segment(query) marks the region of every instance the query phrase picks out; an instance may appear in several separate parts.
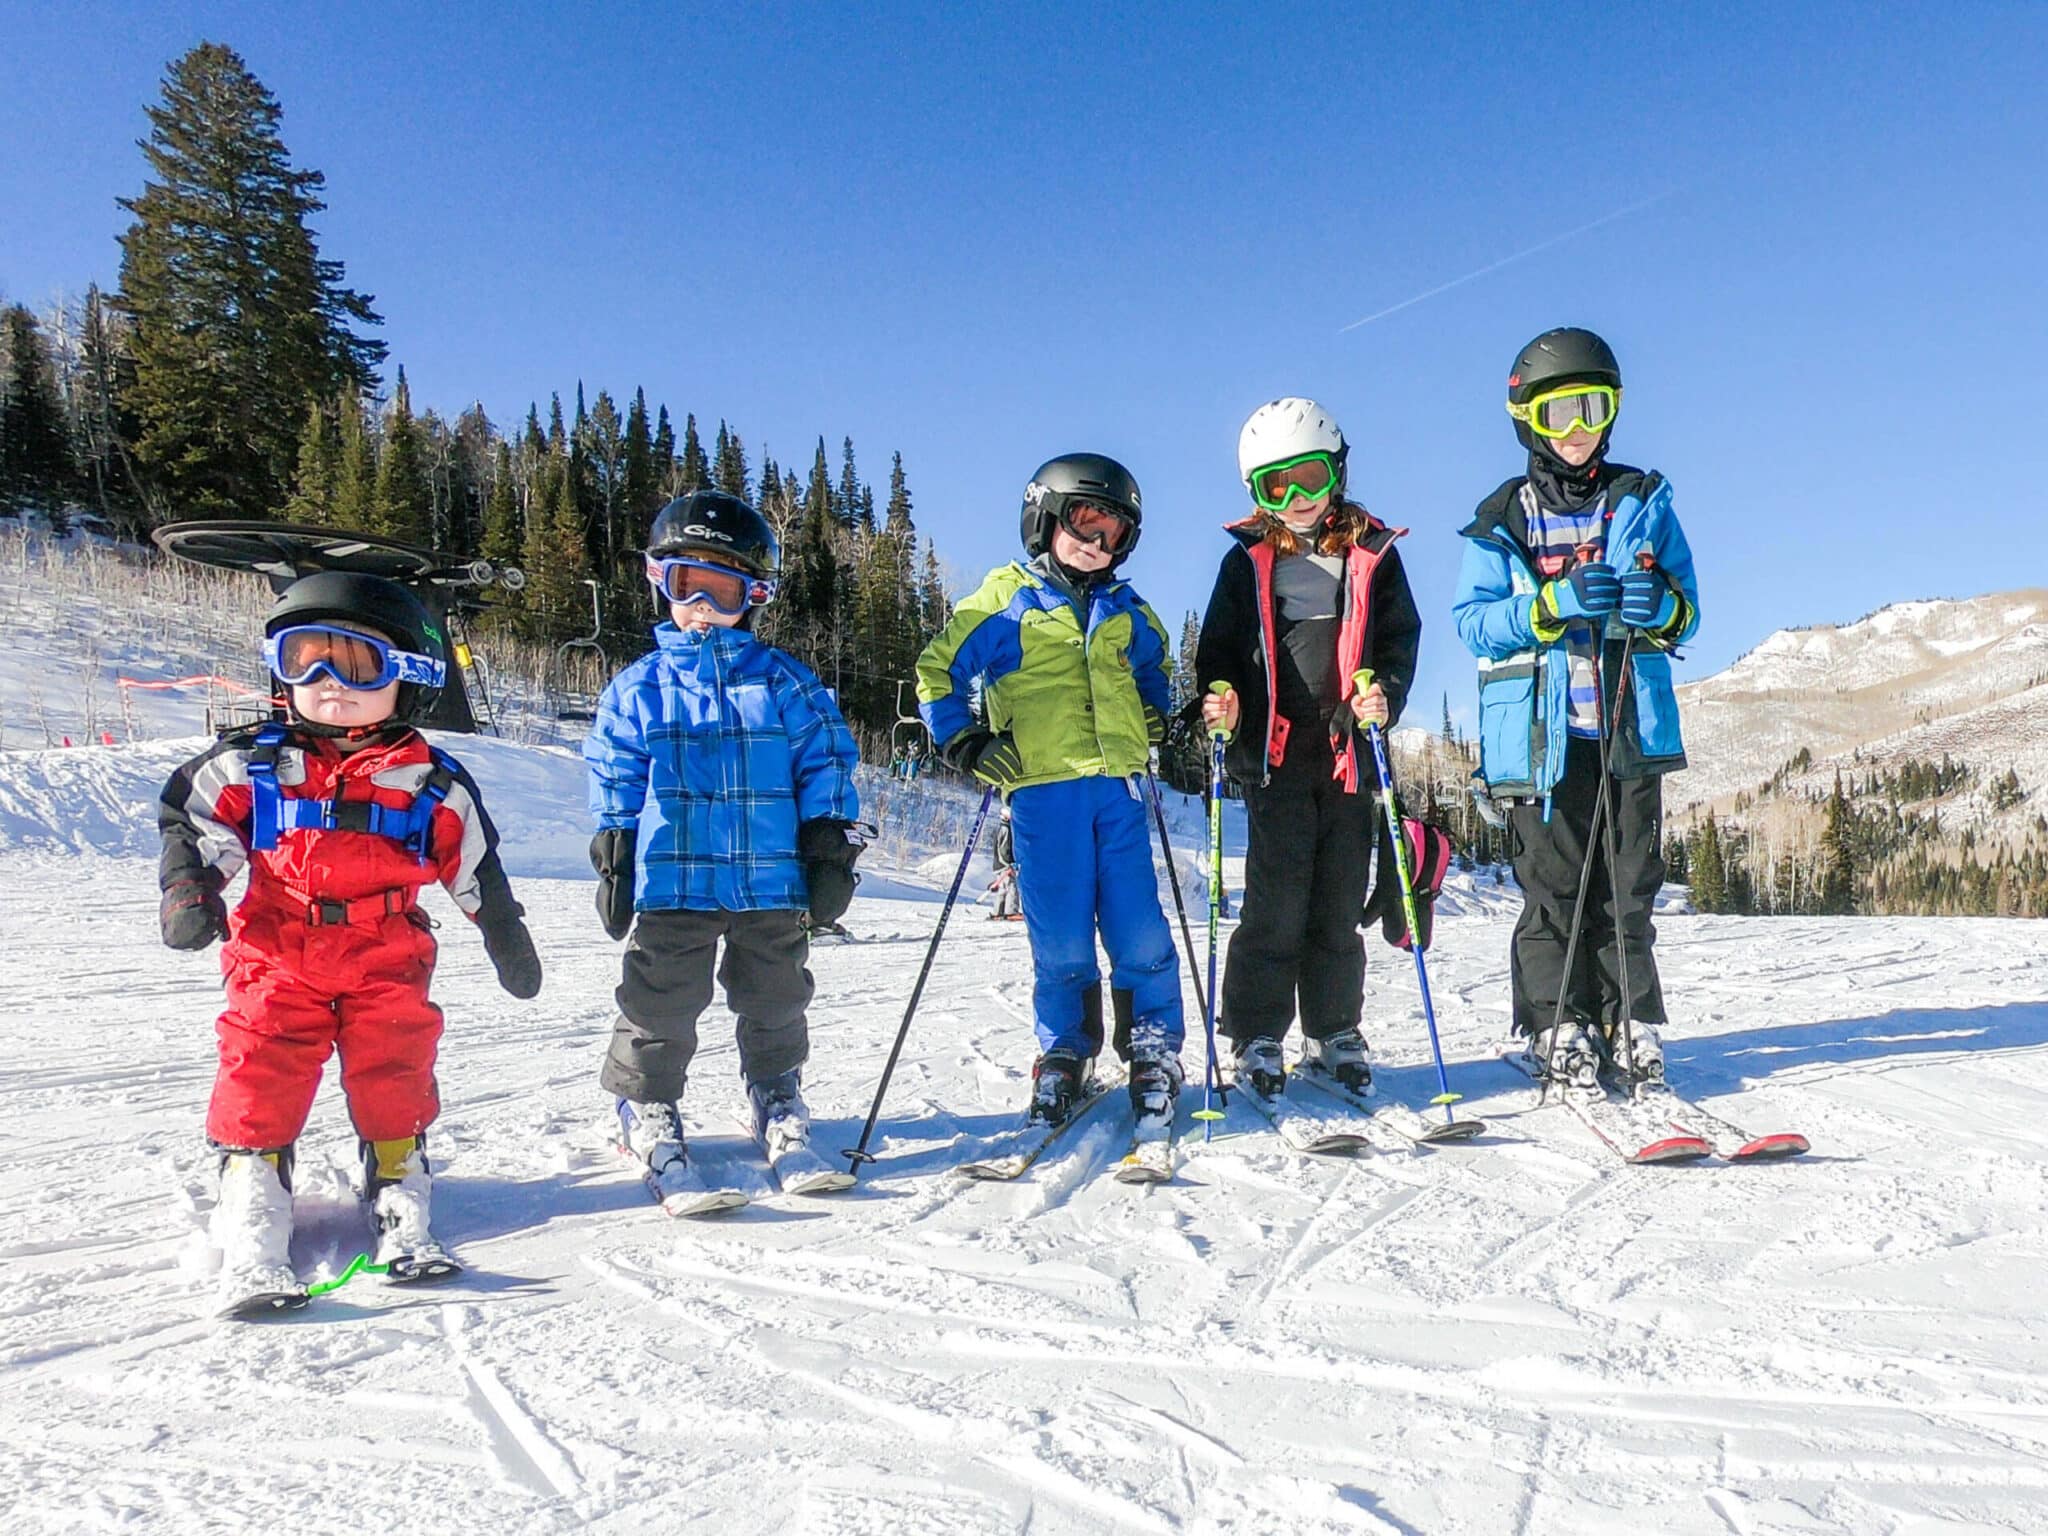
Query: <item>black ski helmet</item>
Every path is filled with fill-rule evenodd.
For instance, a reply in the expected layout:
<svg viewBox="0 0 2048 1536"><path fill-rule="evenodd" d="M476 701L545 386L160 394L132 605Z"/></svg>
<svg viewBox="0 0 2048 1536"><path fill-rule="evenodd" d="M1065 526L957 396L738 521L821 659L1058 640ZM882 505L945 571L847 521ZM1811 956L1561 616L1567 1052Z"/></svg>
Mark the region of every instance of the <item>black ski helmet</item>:
<svg viewBox="0 0 2048 1536"><path fill-rule="evenodd" d="M715 555L721 563L732 563L762 577L776 577L779 572L779 544L764 515L742 498L715 489L700 489L669 501L656 515L648 537L647 553L654 557L699 554Z"/></svg>
<svg viewBox="0 0 2048 1536"><path fill-rule="evenodd" d="M420 599L405 586L389 578L361 572L334 570L313 573L292 583L278 596L265 623L266 639L294 625L329 623L366 627L385 636L396 648L447 662L447 650L441 630ZM400 685L391 722L407 725L423 715L439 689L406 681Z"/></svg>
<svg viewBox="0 0 2048 1536"><path fill-rule="evenodd" d="M1550 330L1530 341L1519 353L1508 378L1508 404L1523 405L1548 388L1567 383L1606 384L1620 391L1621 377L1618 361L1608 343L1594 332L1574 326ZM1527 422L1517 417L1514 424L1517 437L1523 447L1547 462L1563 465L1548 441L1535 434ZM1611 425L1600 434L1599 446L1583 471L1594 474L1605 455L1611 436Z"/></svg>
<svg viewBox="0 0 2048 1536"><path fill-rule="evenodd" d="M1077 453L1058 456L1037 468L1025 490L1021 516L1021 538L1026 551L1035 558L1048 550L1066 503L1077 500L1099 503L1126 514L1131 524L1130 536L1112 556L1110 569L1130 555L1138 544L1142 519L1141 494L1133 475L1120 462L1100 454Z"/></svg>

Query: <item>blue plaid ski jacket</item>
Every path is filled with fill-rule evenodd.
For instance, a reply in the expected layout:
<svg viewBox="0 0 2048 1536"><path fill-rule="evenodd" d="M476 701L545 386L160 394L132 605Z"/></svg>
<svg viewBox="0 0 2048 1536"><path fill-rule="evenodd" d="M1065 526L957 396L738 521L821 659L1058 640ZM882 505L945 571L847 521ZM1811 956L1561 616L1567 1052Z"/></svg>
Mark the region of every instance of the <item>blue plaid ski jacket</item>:
<svg viewBox="0 0 2048 1536"><path fill-rule="evenodd" d="M665 620L654 627L657 649L622 671L607 687L584 745L591 807L601 828L637 827L635 909L801 909L808 904L807 882L796 848L799 824L817 818L855 821L860 811L853 779L858 747L828 691L807 667L744 630L713 628L699 636Z"/></svg>

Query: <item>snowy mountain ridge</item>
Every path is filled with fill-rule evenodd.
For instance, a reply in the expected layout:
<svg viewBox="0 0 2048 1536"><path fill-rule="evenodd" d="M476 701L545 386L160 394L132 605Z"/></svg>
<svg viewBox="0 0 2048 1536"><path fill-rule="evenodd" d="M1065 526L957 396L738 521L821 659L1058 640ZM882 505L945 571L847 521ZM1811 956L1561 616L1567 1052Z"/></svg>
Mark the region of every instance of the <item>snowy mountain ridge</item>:
<svg viewBox="0 0 2048 1536"><path fill-rule="evenodd" d="M1666 804L1681 817L1722 806L1740 790L1754 791L1804 748L1812 751L1813 766L1787 784L1794 791L1830 786L1836 766L1883 767L1910 759L1937 760L1945 753L1976 766L1980 783L1962 798L1963 808L1985 820L1993 814L1983 786L2010 767L2030 794L2020 809L2034 815L2031 793L2048 783L2048 589L2035 588L1958 600L1932 599L1895 603L1852 623L1778 631L1720 673L1679 687L1690 768L1672 782Z"/></svg>

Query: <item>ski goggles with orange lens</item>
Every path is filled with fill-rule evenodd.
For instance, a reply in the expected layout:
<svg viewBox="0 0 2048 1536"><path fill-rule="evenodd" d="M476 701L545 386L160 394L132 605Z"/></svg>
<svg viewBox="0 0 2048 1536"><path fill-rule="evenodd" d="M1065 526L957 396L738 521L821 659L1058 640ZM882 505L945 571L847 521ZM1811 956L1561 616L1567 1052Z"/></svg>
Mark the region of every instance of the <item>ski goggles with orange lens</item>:
<svg viewBox="0 0 2048 1536"><path fill-rule="evenodd" d="M1058 509L1057 520L1072 536L1084 543L1093 544L1106 554L1115 555L1127 546L1135 521L1124 509L1084 500L1068 500Z"/></svg>
<svg viewBox="0 0 2048 1536"><path fill-rule="evenodd" d="M1512 417L1528 424L1534 433L1548 439L1563 439L1579 428L1596 434L1610 425L1618 411L1620 390L1606 385L1574 384L1535 395L1527 404L1509 401L1506 408Z"/></svg>
<svg viewBox="0 0 2048 1536"><path fill-rule="evenodd" d="M1338 480L1338 471L1333 457L1328 453L1317 451L1255 470L1251 477L1251 491L1256 505L1267 512L1279 512L1297 500L1313 500L1334 491Z"/></svg>
<svg viewBox="0 0 2048 1536"><path fill-rule="evenodd" d="M339 627L313 624L284 628L265 641L265 660L271 672L289 686L309 684L323 673L351 690L377 690L399 681L439 688L445 682L446 664L437 658L400 649L379 638Z"/></svg>
<svg viewBox="0 0 2048 1536"><path fill-rule="evenodd" d="M751 608L771 602L777 593L777 581L722 565L681 557L648 557L645 568L647 579L669 603L679 605L702 601L726 616L737 617Z"/></svg>

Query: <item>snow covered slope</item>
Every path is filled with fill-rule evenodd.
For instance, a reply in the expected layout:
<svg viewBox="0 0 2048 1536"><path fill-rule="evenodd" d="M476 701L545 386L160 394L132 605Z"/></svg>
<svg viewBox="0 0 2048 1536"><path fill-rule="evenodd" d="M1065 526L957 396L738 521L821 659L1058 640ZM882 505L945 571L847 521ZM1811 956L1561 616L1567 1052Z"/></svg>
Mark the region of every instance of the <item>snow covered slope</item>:
<svg viewBox="0 0 2048 1536"><path fill-rule="evenodd" d="M550 974L538 1001L498 993L476 937L441 898L444 1116L434 1130L438 1229L472 1268L449 1287L403 1293L366 1277L283 1322L231 1325L203 1318L210 1167L199 1137L219 998L215 961L158 946L147 798L186 742L0 756L0 1531L811 1533L1568 1533L1585 1536L2039 1532L2048 1498L2048 1342L2039 1323L2048 1226L2048 926L1990 921L1660 919L1676 1077L1737 1118L1806 1130L1817 1153L1796 1166L1627 1168L1492 1059L1507 1011L1507 919L1478 912L1443 921L1430 965L1454 1079L1492 1133L1470 1147L1313 1162L1286 1152L1241 1109L1156 1190L1109 1181L1119 1110L1017 1185L967 1185L948 1169L1014 1120L1028 1088L1030 971L1022 932L963 910L943 946L859 1188L831 1201L771 1197L719 1221L670 1221L605 1146L596 1078L619 960L592 920L576 766L568 754L471 741L462 747L488 791ZM860 942L818 945L810 1091L825 1149L854 1141L957 852L901 797L884 807L881 859L848 918ZM366 1239L344 1177L355 1143L331 1083L301 1146L296 1259L304 1273L333 1273ZM1409 962L1373 939L1366 1016L1392 1091L1434 1090ZM730 1016L715 1008L685 1109L707 1157L743 1168Z"/></svg>
<svg viewBox="0 0 2048 1536"><path fill-rule="evenodd" d="M1670 782L1666 804L1674 813L1715 803L1766 780L1805 746L1813 752L1815 767L1792 787L1828 787L1836 764L1860 748L1862 765L1884 767L1913 758L1938 761L1944 752L1979 765L1982 782L2013 767L2029 791L2048 784L2048 589L2030 589L1975 598L1895 604L1853 624L1777 632L1725 671L1679 688L1691 768Z"/></svg>

